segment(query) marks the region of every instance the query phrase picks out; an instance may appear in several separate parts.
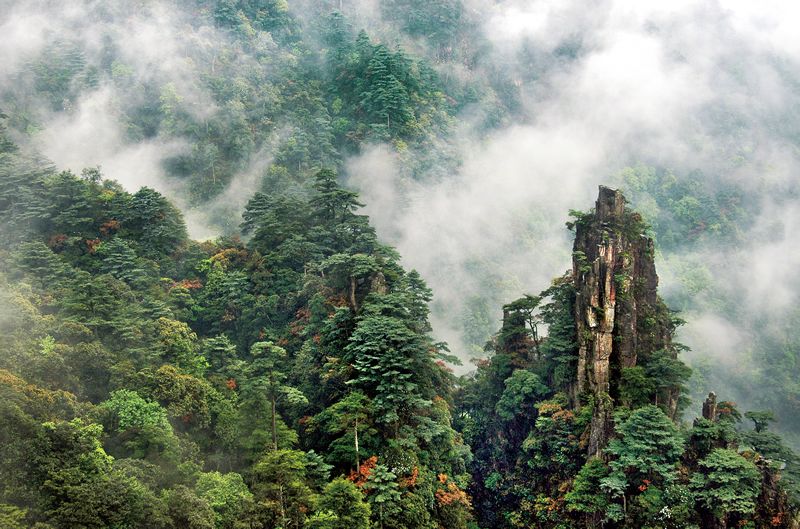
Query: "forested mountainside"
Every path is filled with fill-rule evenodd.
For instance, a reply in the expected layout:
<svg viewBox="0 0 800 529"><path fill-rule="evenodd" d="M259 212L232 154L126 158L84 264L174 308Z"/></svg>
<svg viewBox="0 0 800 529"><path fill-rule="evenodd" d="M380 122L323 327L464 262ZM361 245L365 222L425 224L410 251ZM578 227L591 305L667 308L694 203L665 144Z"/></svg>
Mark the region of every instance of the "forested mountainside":
<svg viewBox="0 0 800 529"><path fill-rule="evenodd" d="M4 252L2 256L3 306L2 405L1 492L4 527L345 527L466 527L472 516L468 496L470 449L450 423L455 379L444 363L447 349L430 338L427 305L431 294L417 273L403 270L394 250L379 243L353 192L341 188L331 170L319 170L309 197L255 195L244 212L243 231L251 236L247 245L236 239L199 243L188 239L181 214L161 195L148 187L132 194L89 170L80 176L56 171L18 152L10 141L4 141L2 193Z"/></svg>
<svg viewBox="0 0 800 529"><path fill-rule="evenodd" d="M0 107L14 141L77 173L94 166L133 193L143 186L160 190L181 209L194 239L239 234L240 215L253 193L305 194L319 169L333 167L350 186L361 191L377 229L433 287L432 324L464 362L480 356L500 317L500 307L522 291L537 292L569 262L568 241L561 229L565 210L582 208L600 182L623 189L651 226L670 305L691 317L681 333L693 349L692 398L702 401L708 384L725 388L740 404L776 410L777 428L798 445L797 351L800 283L793 271L800 262L796 251L797 144L800 128L796 48L783 28L791 18L776 5L763 9L691 1L672 11L619 0L603 0L587 10L582 2L483 2L472 0L351 0L314 2L273 0L23 1L6 0L0 13L4 67L0 81Z"/></svg>
<svg viewBox="0 0 800 529"><path fill-rule="evenodd" d="M181 214L158 192L145 187L132 195L90 169L79 176L56 170L23 153L3 135L3 153L3 349L0 376L2 423L2 519L5 527L261 527L265 528L440 527L796 527L797 457L768 427L773 417L766 411L747 411L755 429L742 428L736 404L709 399L690 429L679 424L690 370L677 358L681 347L671 340L678 321L657 296L653 244L639 215L627 210L621 193L603 187L594 212L576 215L573 269L539 296L526 296L505 306L503 327L488 346L493 352L474 375L457 380L444 362L457 360L431 338L428 311L431 292L416 272L403 270L395 250L379 243L355 193L340 187L332 170L318 170L309 196L256 194L246 206L241 230L251 238L199 243L188 239Z"/></svg>
<svg viewBox="0 0 800 529"><path fill-rule="evenodd" d="M0 527L430 528L581 527L798 527L798 437L800 433L798 258L800 58L786 6L689 1L668 9L622 0L546 2L454 0L267 0L5 1L0 3L0 322ZM595 209L566 212L587 206L602 183Z"/></svg>

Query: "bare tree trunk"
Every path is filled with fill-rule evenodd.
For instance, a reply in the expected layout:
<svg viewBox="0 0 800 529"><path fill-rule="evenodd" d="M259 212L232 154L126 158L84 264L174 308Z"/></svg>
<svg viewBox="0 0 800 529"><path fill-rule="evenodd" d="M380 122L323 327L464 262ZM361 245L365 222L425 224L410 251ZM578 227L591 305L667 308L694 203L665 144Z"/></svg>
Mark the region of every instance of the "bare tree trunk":
<svg viewBox="0 0 800 529"><path fill-rule="evenodd" d="M356 472L359 472L360 466L359 450L358 431L358 419L356 419L354 429L355 448L356 468Z"/></svg>
<svg viewBox="0 0 800 529"><path fill-rule="evenodd" d="M352 308L354 313L358 310L357 306L356 297L356 286L357 286L355 277L350 277L350 300Z"/></svg>
<svg viewBox="0 0 800 529"><path fill-rule="evenodd" d="M282 526L286 527L286 516L284 500L283 493L283 486L282 483L279 487L279 500L280 506L281 522Z"/></svg>

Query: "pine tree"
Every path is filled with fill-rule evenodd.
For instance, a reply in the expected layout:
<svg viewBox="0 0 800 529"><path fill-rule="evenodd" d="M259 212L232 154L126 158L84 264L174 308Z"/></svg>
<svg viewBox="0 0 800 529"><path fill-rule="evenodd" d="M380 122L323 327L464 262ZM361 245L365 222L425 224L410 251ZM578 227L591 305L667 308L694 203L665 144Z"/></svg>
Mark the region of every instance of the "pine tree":
<svg viewBox="0 0 800 529"><path fill-rule="evenodd" d="M328 407L315 417L314 421L320 423L328 434L341 435L352 444L351 449L356 471L361 467L359 439L361 435L361 443L363 447L363 437L371 428L372 416L371 401L362 393L355 391L348 394L342 399Z"/></svg>
<svg viewBox="0 0 800 529"><path fill-rule="evenodd" d="M714 450L705 458L699 462L699 471L694 474L691 479L691 487L696 496L698 504L709 511L719 520L734 519L751 515L755 509L755 501L758 495L760 484L760 475L754 464L732 450L719 448Z"/></svg>
<svg viewBox="0 0 800 529"><path fill-rule="evenodd" d="M401 418L410 416L415 409L425 405L416 382L419 373L423 372L424 358L428 355L422 338L397 318L373 314L366 314L360 318L345 350L346 358L351 361L356 373L351 383L372 397L378 421L386 425L392 425L395 435L399 429Z"/></svg>
<svg viewBox="0 0 800 529"><path fill-rule="evenodd" d="M141 249L141 255L154 259L169 255L176 251L180 245L184 244L188 238L184 222L178 210L165 198L155 190L145 187L134 194L127 200L119 205L118 217L122 225L120 235L135 242L137 249Z"/></svg>
<svg viewBox="0 0 800 529"><path fill-rule="evenodd" d="M269 342L256 342L251 349L251 355L253 359L245 369L247 379L242 390L246 392L246 398L257 399L266 398L269 403L269 413L272 449L276 452L279 448L278 424L279 418L277 408L278 400L282 397L286 398L291 404L302 404L308 402L298 389L283 384L287 377L283 364L286 357L286 350Z"/></svg>
<svg viewBox="0 0 800 529"><path fill-rule="evenodd" d="M606 452L616 457L610 463L612 470L627 482L638 486L641 480L647 479L652 482L658 480L669 482L675 479L676 464L684 450L684 442L676 425L655 405L648 405L635 410L617 428L618 439L611 440Z"/></svg>
<svg viewBox="0 0 800 529"><path fill-rule="evenodd" d="M368 499L371 506L373 514L378 522L378 526L382 529L387 521L392 519L399 509L401 495L397 481L397 476L393 473L384 465L378 464L372 469L364 488L368 491Z"/></svg>
<svg viewBox="0 0 800 529"><path fill-rule="evenodd" d="M133 286L142 286L147 278L145 269L141 267L138 257L127 241L119 237L115 237L111 239L103 242L97 249L97 255L102 261L99 269L104 273L108 273L117 278Z"/></svg>

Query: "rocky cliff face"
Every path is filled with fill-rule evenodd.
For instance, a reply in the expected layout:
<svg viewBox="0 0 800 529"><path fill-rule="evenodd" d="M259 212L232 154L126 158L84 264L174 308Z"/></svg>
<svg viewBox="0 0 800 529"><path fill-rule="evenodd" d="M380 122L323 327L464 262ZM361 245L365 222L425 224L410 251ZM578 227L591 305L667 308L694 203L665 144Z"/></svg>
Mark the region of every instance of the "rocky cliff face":
<svg viewBox="0 0 800 529"><path fill-rule="evenodd" d="M622 369L636 366L641 357L668 347L673 329L669 314L657 295L658 278L655 270L653 241L644 235L641 217L627 209L625 199L619 191L601 186L594 212L580 217L576 222L576 235L573 250L573 276L576 293L575 316L579 346L576 400L589 397L594 401L594 413L589 434L588 450L590 455L598 455L612 434L611 412L618 396ZM667 396L666 407L673 417L677 413L677 388Z"/></svg>
<svg viewBox="0 0 800 529"><path fill-rule="evenodd" d="M677 353L672 345L674 325L672 316L657 294L658 280L655 267L653 241L644 234L644 225L639 215L627 209L625 199L619 191L601 186L594 211L579 217L575 222L576 234L573 250L573 279L576 294L574 312L578 341L578 358L577 377L574 394L577 406L588 403L594 407L587 438L588 456L599 456L614 433L613 410L620 402L623 370L641 365L646 367L657 353L676 357ZM755 526L798 529L797 515L791 511L786 493L780 485L780 472L768 461L757 455L755 461L761 475L761 489L754 518ZM674 387L654 396L655 401L675 420L677 414L680 388ZM715 393L711 393L703 404L702 415L708 421L719 422L719 411ZM725 528L725 522L709 511L705 514L704 527ZM736 444L720 439L712 448L737 448Z"/></svg>

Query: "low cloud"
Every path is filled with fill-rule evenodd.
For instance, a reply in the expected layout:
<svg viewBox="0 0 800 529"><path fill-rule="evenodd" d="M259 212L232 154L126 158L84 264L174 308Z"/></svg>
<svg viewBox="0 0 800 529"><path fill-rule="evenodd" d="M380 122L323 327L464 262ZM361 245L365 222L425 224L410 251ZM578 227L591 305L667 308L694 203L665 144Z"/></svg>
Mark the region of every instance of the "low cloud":
<svg viewBox="0 0 800 529"><path fill-rule="evenodd" d="M33 139L42 153L61 169L68 169L78 174L86 167L100 166L105 175L118 181L131 191L147 186L166 190L166 176L163 167L163 160L185 151L187 145L181 142L158 137L136 143L127 142L121 125L122 119L114 105L113 90L107 86L84 96L74 111L55 115ZM176 188L167 189L168 194L175 195Z"/></svg>
<svg viewBox="0 0 800 529"><path fill-rule="evenodd" d="M800 255L797 133L796 67L800 58L800 37L788 26L799 8L778 1L756 6L746 2L685 0L665 4L610 0L596 3L510 0L490 5L476 1L469 6L482 15L484 34L493 45L494 63L504 65L518 87L523 108L512 124L483 138L481 130L468 131L458 142L463 164L450 177L408 182L394 154L382 148L371 149L348 163L351 182L363 193L379 233L398 247L407 265L418 269L433 288L437 301L434 317L436 333L449 339L455 352L467 359L474 354L463 342L463 315L478 298L506 302L526 292L538 292L569 266L571 243L564 226L567 209L588 209L593 203L598 184L620 185L619 173L624 167L642 163L662 167L683 175L694 171L704 179L697 183L712 191L724 185L739 188L756 216L751 225L742 225L741 245L727 248L713 241L657 259L666 300L690 300L685 316L691 321L681 336L696 349L691 358L710 357L731 367L746 357L753 345L749 325L724 312L719 299L737 297L747 310L781 319L784 309L797 301L800 284L794 277ZM690 263L705 263L707 269L692 270L699 283L685 281ZM499 305L494 305L495 330L499 325ZM539 75L531 76L531 64L540 67Z"/></svg>

